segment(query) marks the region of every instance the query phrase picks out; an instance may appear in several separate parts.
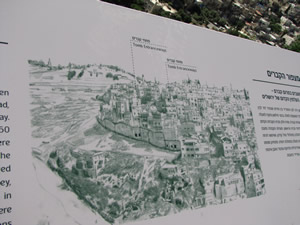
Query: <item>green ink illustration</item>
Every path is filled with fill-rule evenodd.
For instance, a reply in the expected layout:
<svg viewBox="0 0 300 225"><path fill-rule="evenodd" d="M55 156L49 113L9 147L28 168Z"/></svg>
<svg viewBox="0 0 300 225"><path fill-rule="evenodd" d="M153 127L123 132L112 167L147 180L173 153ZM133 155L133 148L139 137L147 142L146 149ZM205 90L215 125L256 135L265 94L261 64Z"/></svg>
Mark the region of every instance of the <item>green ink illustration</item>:
<svg viewBox="0 0 300 225"><path fill-rule="evenodd" d="M35 144L32 153L34 158L44 163L53 173L58 175L64 182L62 188L75 194L88 208L97 213L110 224L149 219L154 217L170 215L185 210L196 209L226 203L240 199L245 199L265 194L265 185L260 163L248 91L242 88L208 86L201 80L184 79L180 82L161 83L157 81L149 81L143 76L134 75L116 66L99 64L80 65L74 64L52 66L50 58L47 64L42 61L29 60L32 138Z"/></svg>

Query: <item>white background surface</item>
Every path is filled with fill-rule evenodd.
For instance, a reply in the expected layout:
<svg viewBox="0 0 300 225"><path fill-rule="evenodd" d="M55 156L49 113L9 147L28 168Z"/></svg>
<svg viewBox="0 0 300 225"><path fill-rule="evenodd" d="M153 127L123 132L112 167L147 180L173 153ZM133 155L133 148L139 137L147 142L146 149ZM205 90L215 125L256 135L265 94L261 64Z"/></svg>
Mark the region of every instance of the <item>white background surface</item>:
<svg viewBox="0 0 300 225"><path fill-rule="evenodd" d="M70 218L59 217L55 201L47 203L49 199L41 190L36 181L32 165L29 105L29 81L27 59L42 59L46 62L50 57L53 65L61 64L65 65L70 62L82 64L99 63L116 65L132 73L132 62L129 42L132 36L150 39L153 43L167 46L168 53L163 53L134 49L136 74L144 74L147 79L157 79L166 82L165 69L166 58L174 58L182 60L186 64L198 67L197 78L211 85L219 86L232 84L234 88L245 88L249 90L256 129L260 158L265 179L267 194L263 196L181 213L175 215L134 223L138 224L226 224L230 225L251 224L289 225L300 224L300 157L287 158L285 152L265 152L258 123L256 106L265 104L260 95L274 87L267 84L254 83L251 79L278 81L267 78L266 70L270 70L293 74L300 76L300 58L299 54L249 41L201 28L95 1L81 0L30 0L24 1L0 0L0 41L7 41L9 45L0 45L0 89L10 91L11 119L11 129L13 133L10 138L12 143L11 150L13 157L12 162L13 170L12 177L14 189L12 203L14 210L12 218L15 224L35 225L38 220L46 214L40 211L41 205L48 205L49 217L53 217L57 224L65 225L74 224ZM95 217L87 209L82 209L81 221L87 220L84 224L93 224L91 218ZM179 75L194 78L192 74L169 74L169 80L180 80ZM290 84L298 84L291 81L281 81ZM300 87L291 89L299 92ZM299 102L293 106L300 108ZM280 103L272 102L273 106Z"/></svg>

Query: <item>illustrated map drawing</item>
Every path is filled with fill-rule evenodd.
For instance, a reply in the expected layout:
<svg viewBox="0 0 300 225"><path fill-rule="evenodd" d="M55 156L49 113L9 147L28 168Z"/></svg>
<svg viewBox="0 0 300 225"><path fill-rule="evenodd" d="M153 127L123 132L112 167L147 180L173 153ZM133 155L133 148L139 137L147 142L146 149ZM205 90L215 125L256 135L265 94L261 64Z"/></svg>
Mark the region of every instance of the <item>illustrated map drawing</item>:
<svg viewBox="0 0 300 225"><path fill-rule="evenodd" d="M149 81L142 75L136 75L126 71L116 65L91 64L85 65L74 64L53 66L50 59L46 62L28 59L30 80L32 138L33 145L32 155L63 180L64 188L75 194L91 210L97 213L109 223L122 223L178 213L183 210L196 209L226 203L240 199L244 199L266 194L265 185L260 163L248 91L243 88L237 89L230 86L208 86L202 79L184 79L180 82L169 82Z"/></svg>

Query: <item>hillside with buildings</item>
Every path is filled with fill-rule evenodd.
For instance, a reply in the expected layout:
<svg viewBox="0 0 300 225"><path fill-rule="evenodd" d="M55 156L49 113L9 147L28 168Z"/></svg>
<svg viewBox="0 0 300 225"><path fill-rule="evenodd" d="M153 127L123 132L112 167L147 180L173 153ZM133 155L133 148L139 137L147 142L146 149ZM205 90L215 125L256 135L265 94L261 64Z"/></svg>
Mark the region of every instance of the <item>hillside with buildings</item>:
<svg viewBox="0 0 300 225"><path fill-rule="evenodd" d="M193 0L186 0L182 1L176 0L132 0L128 1L112 0L104 0L104 1L120 5L142 11L188 23L222 32L263 43L288 49L293 51L300 52L300 0Z"/></svg>
<svg viewBox="0 0 300 225"><path fill-rule="evenodd" d="M67 66L53 66L50 59L47 64L42 61L29 60L30 68L30 92L32 100L32 117L33 157L44 163L56 175L62 179L63 189L75 193L83 204L111 224L145 219L172 214L185 210L200 208L263 195L265 191L265 183L258 156L258 150L248 92L244 88L236 89L226 86L220 87L203 85L200 80L185 80L181 82L163 83L156 81L148 81L142 76L134 76L118 67L99 64L87 65L78 65L71 63ZM63 204L71 204L68 199L61 198Z"/></svg>

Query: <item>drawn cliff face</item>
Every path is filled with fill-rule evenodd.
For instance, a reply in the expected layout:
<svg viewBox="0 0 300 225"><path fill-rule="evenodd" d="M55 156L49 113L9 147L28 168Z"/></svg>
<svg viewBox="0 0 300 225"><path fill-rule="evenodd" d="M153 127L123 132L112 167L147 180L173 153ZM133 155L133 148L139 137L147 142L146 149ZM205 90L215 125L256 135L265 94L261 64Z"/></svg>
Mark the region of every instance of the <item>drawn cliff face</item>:
<svg viewBox="0 0 300 225"><path fill-rule="evenodd" d="M32 99L31 105L33 149L33 157L41 160L54 174L58 174L64 182L64 187L78 196L84 204L104 218L109 223L130 221L168 215L185 209L198 208L229 202L237 199L258 196L265 193L264 181L257 153L257 146L248 92L243 89L239 90L226 87L211 87L203 84L198 80L185 80L180 83L167 83L151 82L122 70L116 66L96 65L83 65L53 66L51 62L47 64L38 61L30 60L30 91ZM35 162L36 169L39 170L39 164Z"/></svg>

